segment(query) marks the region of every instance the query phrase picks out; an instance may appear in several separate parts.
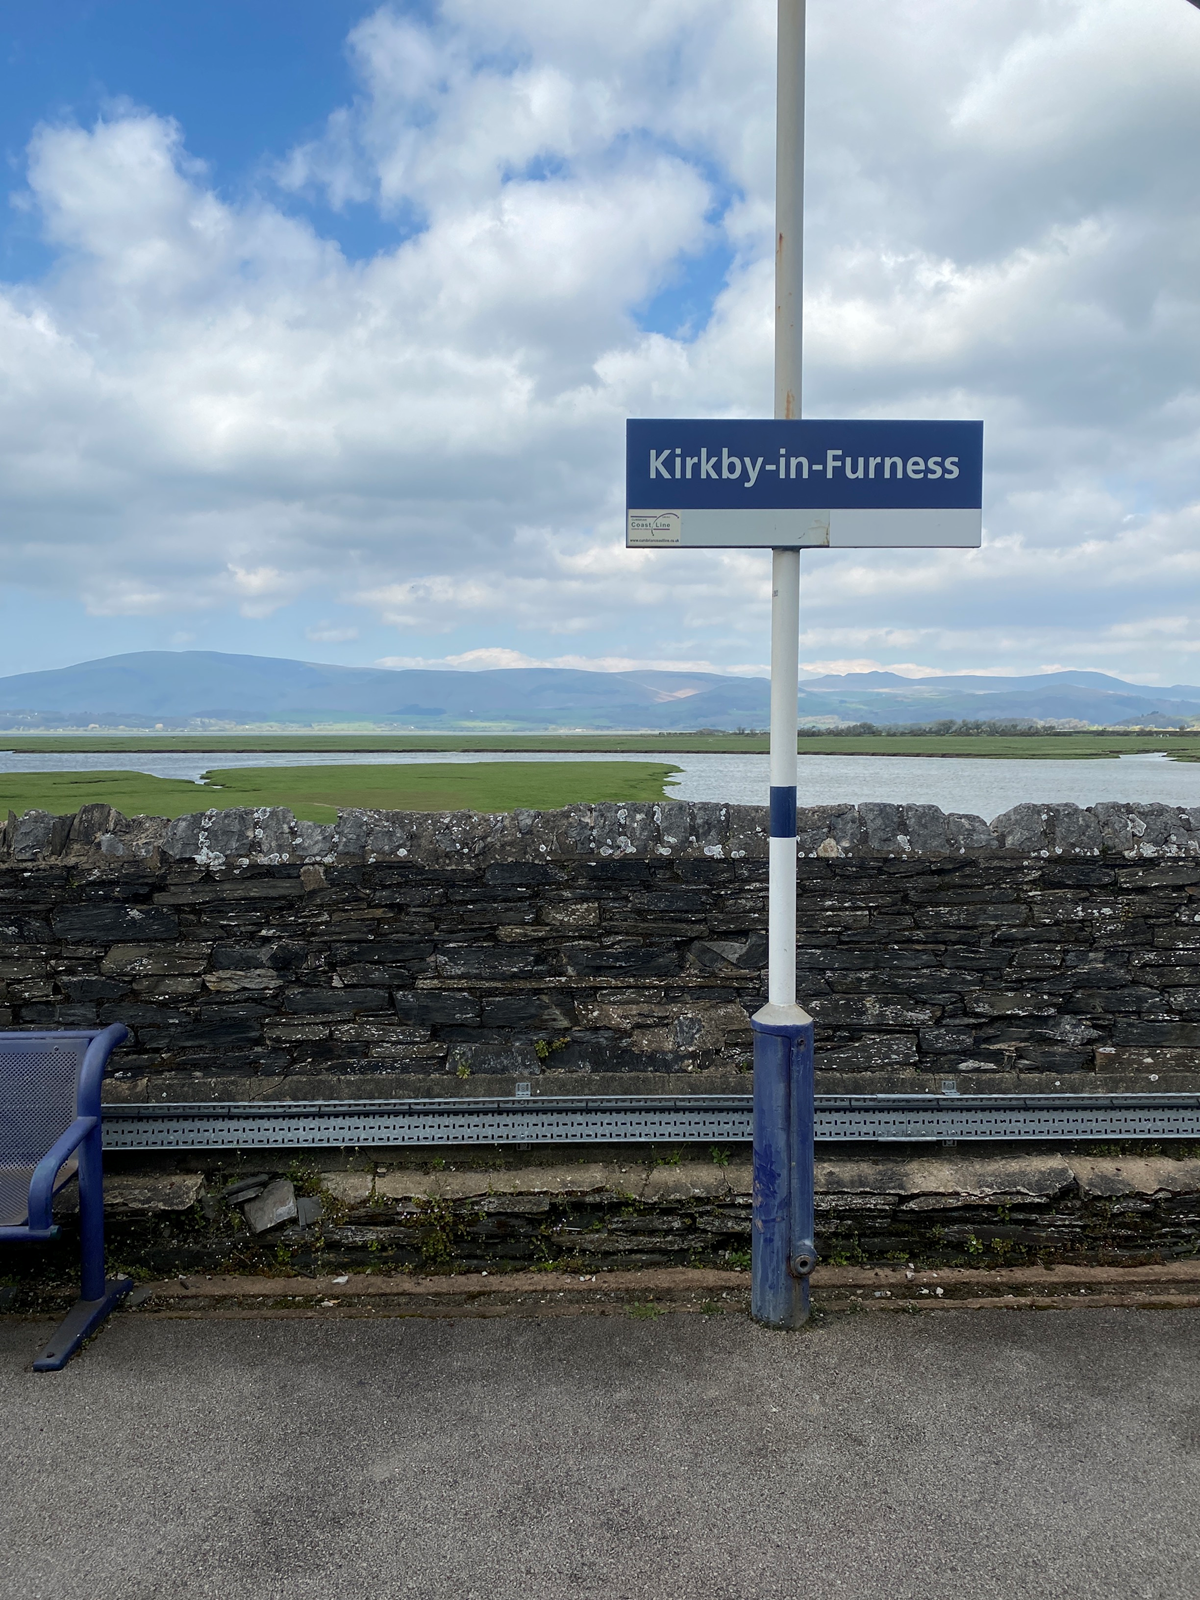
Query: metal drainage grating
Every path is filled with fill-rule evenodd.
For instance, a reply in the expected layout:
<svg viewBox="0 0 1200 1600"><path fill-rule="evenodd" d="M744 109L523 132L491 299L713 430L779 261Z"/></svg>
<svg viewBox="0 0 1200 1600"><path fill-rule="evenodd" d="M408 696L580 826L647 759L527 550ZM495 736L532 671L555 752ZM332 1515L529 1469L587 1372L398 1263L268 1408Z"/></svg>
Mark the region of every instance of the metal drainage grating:
<svg viewBox="0 0 1200 1600"><path fill-rule="evenodd" d="M748 1142L753 1137L751 1096L554 1097L520 1096L513 1098L353 1102L142 1104L105 1107L103 1131L104 1147L111 1150L572 1143ZM948 1140L1036 1141L1040 1140L1200 1138L1200 1094L975 1096L943 1095L816 1096L817 1141L914 1142Z"/></svg>

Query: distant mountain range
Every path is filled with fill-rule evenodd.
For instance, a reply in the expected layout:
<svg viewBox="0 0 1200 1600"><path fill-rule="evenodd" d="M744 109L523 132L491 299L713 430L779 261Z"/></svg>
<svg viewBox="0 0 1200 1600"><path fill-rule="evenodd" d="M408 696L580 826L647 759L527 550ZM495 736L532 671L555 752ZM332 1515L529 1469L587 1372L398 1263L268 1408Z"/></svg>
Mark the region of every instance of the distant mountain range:
<svg viewBox="0 0 1200 1600"><path fill-rule="evenodd" d="M196 730L267 724L295 727L365 724L404 730L620 730L685 731L766 727L770 693L765 679L702 673L643 671L608 673L549 668L525 668L472 671L355 668L226 653L146 651L105 658L66 668L0 677L0 727L9 731L61 728ZM821 725L865 721L882 726L943 720L1076 720L1084 724L1174 726L1200 719L1200 687L1150 689L1095 672L1068 671L1025 677L904 677L887 671L827 676L804 681L799 694L800 718Z"/></svg>

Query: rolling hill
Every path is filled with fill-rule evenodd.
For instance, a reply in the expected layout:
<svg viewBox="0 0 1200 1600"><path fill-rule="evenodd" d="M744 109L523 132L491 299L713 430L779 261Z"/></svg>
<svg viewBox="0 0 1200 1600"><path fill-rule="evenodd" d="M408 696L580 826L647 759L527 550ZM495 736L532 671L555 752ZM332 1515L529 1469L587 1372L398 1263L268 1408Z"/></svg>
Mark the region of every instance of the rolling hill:
<svg viewBox="0 0 1200 1600"><path fill-rule="evenodd" d="M767 680L702 673L647 671L607 673L551 668L518 668L481 671L405 670L342 666L208 651L145 651L0 678L0 727L10 731L59 728L199 730L266 724L297 728L364 723L399 730L544 729L685 731L766 727L769 699ZM1185 723L1200 718L1200 687L1146 688L1098 672L1071 671L1024 677L905 677L883 671L805 680L798 695L801 720L888 725L946 719L1072 719L1100 725Z"/></svg>

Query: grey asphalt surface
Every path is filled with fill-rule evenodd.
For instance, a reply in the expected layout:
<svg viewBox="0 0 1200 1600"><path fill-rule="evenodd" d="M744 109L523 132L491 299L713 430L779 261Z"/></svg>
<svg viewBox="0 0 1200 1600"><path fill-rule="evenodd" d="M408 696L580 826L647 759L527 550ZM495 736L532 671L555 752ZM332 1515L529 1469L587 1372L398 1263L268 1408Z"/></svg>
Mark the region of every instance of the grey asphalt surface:
<svg viewBox="0 0 1200 1600"><path fill-rule="evenodd" d="M1200 1596L1200 1312L949 1312L833 1318L802 1336L765 1332L736 1315L578 1316L539 1320L170 1320L124 1314L61 1375L34 1375L26 1368L49 1325L0 1322L0 1593L23 1600L178 1596L249 1600L394 1596L734 1600L782 1596L929 1597L1172 1597Z"/></svg>

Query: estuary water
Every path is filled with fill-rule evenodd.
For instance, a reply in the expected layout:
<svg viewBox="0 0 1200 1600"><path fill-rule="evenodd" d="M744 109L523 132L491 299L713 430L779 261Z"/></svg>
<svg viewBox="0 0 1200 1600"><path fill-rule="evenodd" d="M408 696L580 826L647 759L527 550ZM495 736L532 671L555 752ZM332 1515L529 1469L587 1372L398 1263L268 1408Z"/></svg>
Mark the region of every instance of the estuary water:
<svg viewBox="0 0 1200 1600"><path fill-rule="evenodd" d="M1074 761L940 757L807 755L799 759L799 797L801 805L874 801L933 804L947 811L972 813L990 819L1020 802L1072 802L1084 806L1103 801L1154 801L1183 806L1200 806L1200 763L1186 763L1156 753ZM668 763L681 769L670 793L679 799L765 805L768 786L767 755L670 752L614 754L519 752L190 752L16 753L0 749L0 773L123 770L197 782L208 769L334 765L462 764L491 761L554 762L626 761Z"/></svg>

